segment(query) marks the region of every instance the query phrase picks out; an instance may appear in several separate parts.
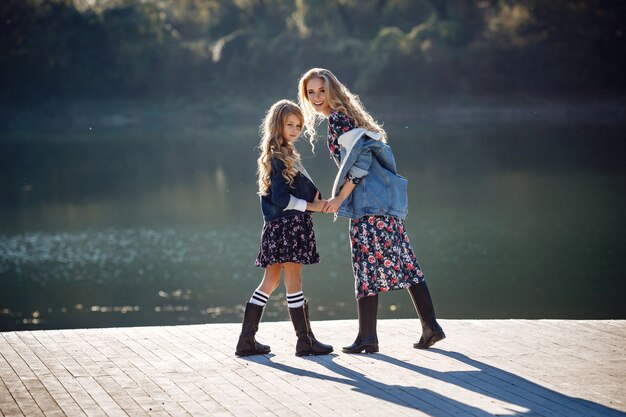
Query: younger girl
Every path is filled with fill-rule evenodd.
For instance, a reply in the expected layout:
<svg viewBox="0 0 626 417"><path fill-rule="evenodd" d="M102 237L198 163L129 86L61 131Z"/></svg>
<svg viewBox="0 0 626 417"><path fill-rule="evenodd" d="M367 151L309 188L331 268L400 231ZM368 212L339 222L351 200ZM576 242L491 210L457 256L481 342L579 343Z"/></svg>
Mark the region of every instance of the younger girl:
<svg viewBox="0 0 626 417"><path fill-rule="evenodd" d="M321 343L315 339L310 326L308 304L303 295L301 273L302 265L320 262L310 212L321 212L326 201L319 198L319 192L301 163L300 156L294 145L301 131L304 121L301 109L292 101L280 100L269 108L260 127L260 155L257 160L259 193L264 220L260 248L255 265L265 268L263 280L246 305L242 329L236 349L236 355L243 356L269 353L271 348L256 341L255 336L265 306L272 292L278 287L282 270L286 289L289 314L297 335L296 356L330 354L333 350L332 346Z"/></svg>
<svg viewBox="0 0 626 417"><path fill-rule="evenodd" d="M359 320L359 332L354 344L342 348L345 353L378 352L378 343L376 328L378 292L407 288L420 318L422 330L421 338L413 347L424 349L445 338L445 334L437 322L431 298L424 277L412 248L403 222L408 212L407 181L397 173L395 161L391 149L386 143L386 132L363 107L358 97L352 93L327 69L313 68L303 75L299 82L299 100L304 112L306 133L312 141L315 136L315 121L326 116L328 123L328 149L339 170L335 180L331 197L322 211L331 212L350 219L349 229Z"/></svg>

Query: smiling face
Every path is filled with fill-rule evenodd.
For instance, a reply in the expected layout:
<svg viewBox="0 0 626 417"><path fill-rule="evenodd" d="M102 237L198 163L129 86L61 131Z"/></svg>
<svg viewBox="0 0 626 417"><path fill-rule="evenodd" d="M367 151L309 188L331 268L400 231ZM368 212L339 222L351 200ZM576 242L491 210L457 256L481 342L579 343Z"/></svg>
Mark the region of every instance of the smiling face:
<svg viewBox="0 0 626 417"><path fill-rule="evenodd" d="M306 85L306 92L308 100L314 108L316 112L320 113L327 116L333 111L330 105L327 100L325 84L322 78L317 77L309 80Z"/></svg>
<svg viewBox="0 0 626 417"><path fill-rule="evenodd" d="M302 127L302 121L297 115L293 114L289 114L284 121L281 132L283 139L288 142L292 142L296 141L301 131Z"/></svg>

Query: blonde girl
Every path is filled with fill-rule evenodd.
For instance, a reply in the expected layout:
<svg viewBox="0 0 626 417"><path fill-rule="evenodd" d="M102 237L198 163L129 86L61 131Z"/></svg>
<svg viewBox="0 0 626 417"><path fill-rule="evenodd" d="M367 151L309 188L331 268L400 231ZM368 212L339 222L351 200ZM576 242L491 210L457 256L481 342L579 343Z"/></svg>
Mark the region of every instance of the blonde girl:
<svg viewBox="0 0 626 417"><path fill-rule="evenodd" d="M279 285L282 271L286 288L289 314L297 335L296 356L329 354L333 348L316 340L310 326L308 303L303 294L301 273L303 264L313 264L319 262L311 213L322 211L326 201L319 198L319 191L304 168L294 144L301 132L304 121L301 109L294 103L288 100L281 100L270 106L260 127L259 156L257 161L258 189L264 221L259 252L255 264L265 269L263 279L246 305L242 329L235 352L237 356L245 356L270 353L270 347L256 341L255 336L265 306L271 294Z"/></svg>
<svg viewBox="0 0 626 417"><path fill-rule="evenodd" d="M446 337L436 319L431 297L419 264L415 256L403 223L408 213L407 182L397 171L394 157L388 144L386 132L365 109L360 100L327 69L314 68L304 73L299 82L299 102L303 110L305 121L305 134L313 143L317 122L326 118L328 123L327 142L331 157L339 169L334 183L331 197L324 206L323 211L349 218L349 230L353 270L359 319L359 332L354 343L343 348L344 353L378 352L378 341L376 329L378 293L407 288L420 318L422 330L421 338L412 346L423 350Z"/></svg>

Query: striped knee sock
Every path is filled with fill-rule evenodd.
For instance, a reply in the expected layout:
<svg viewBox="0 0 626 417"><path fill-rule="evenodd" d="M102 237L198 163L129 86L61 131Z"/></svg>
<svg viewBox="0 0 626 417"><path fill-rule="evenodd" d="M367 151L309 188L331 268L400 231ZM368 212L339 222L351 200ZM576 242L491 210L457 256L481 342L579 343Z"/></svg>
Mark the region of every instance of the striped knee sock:
<svg viewBox="0 0 626 417"><path fill-rule="evenodd" d="M265 306L269 298L269 295L257 289L253 294L249 302L263 307Z"/></svg>
<svg viewBox="0 0 626 417"><path fill-rule="evenodd" d="M304 299L303 292L301 291L297 291L299 292L289 294L289 292L286 296L289 309L290 308L295 308L300 307L304 305Z"/></svg>

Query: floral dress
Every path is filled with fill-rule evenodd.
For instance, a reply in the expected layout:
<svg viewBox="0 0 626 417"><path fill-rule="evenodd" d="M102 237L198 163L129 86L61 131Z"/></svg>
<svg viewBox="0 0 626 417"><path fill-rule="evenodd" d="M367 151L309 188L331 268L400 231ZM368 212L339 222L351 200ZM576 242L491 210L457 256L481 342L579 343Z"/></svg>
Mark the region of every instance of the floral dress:
<svg viewBox="0 0 626 417"><path fill-rule="evenodd" d="M392 290L407 288L414 284L424 281L424 275L415 256L403 223L402 219L386 215L367 215L357 219L350 219L349 230L351 249L352 266L355 279L355 295L357 299ZM328 146L331 158L340 167L340 149L338 138L344 133L356 128L354 121L343 113L338 111L332 111L328 119ZM361 179L348 176L347 180L357 184Z"/></svg>
<svg viewBox="0 0 626 417"><path fill-rule="evenodd" d="M280 218L264 223L261 236L260 248L255 262L255 266L264 268L270 265L280 263L291 262L303 264L311 264L318 263L320 259L316 244L316 240L313 225L312 218L309 213L303 213Z"/></svg>

